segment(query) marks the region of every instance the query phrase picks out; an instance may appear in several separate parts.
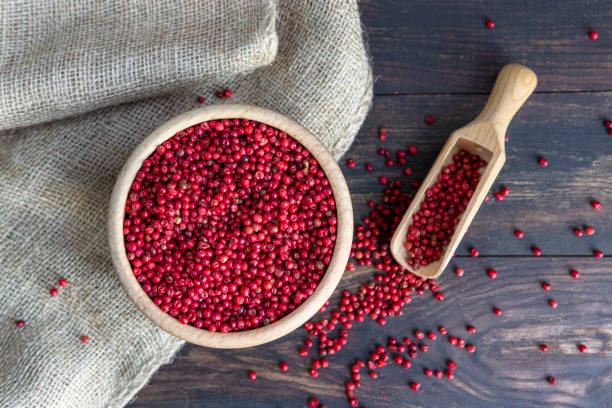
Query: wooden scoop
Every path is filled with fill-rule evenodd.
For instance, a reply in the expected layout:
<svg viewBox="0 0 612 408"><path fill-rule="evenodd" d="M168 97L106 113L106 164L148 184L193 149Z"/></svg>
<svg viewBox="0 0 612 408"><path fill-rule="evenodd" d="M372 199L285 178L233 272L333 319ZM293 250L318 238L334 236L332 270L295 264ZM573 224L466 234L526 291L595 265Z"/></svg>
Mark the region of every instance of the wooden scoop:
<svg viewBox="0 0 612 408"><path fill-rule="evenodd" d="M480 115L469 124L453 132L445 144L393 235L390 246L392 254L396 261L411 272L425 278L434 278L440 275L448 263L502 167L505 161L504 141L506 130L511 120L536 87L537 81L535 73L526 67L515 64L508 64L500 71L488 101ZM444 249L440 260L421 267L417 271L407 264L408 253L404 246L407 231L412 222L412 216L419 209L427 189L435 183L442 168L452 162L452 156L462 150L479 156L488 163L481 171L481 178L471 199L456 228L448 246Z"/></svg>

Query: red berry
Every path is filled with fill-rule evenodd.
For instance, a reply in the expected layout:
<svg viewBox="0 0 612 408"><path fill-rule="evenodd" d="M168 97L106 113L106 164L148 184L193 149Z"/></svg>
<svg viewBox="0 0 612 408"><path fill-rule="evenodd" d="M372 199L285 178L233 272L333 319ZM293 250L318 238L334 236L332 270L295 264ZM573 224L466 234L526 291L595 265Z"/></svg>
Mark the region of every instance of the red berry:
<svg viewBox="0 0 612 408"><path fill-rule="evenodd" d="M431 115L427 115L425 118L425 121L427 125L431 125L435 123L435 117Z"/></svg>
<svg viewBox="0 0 612 408"><path fill-rule="evenodd" d="M412 169L409 167L405 167L407 168L404 168L403 172L405 176L410 176L412 173Z"/></svg>
<svg viewBox="0 0 612 408"><path fill-rule="evenodd" d="M372 164L368 163L366 163L365 166L366 171L371 172L375 169L374 168Z"/></svg>
<svg viewBox="0 0 612 408"><path fill-rule="evenodd" d="M465 348L468 353L474 353L476 349L475 345L471 344L467 344Z"/></svg>
<svg viewBox="0 0 612 408"><path fill-rule="evenodd" d="M428 368L427 367L424 371L424 374L429 377L433 375L433 370L432 370Z"/></svg>
<svg viewBox="0 0 612 408"><path fill-rule="evenodd" d="M504 200L504 196L500 192L496 192L493 194L496 201L502 201Z"/></svg>
<svg viewBox="0 0 612 408"><path fill-rule="evenodd" d="M414 333L414 337L420 340L424 338L425 337L425 333L423 331L419 330L415 330Z"/></svg>
<svg viewBox="0 0 612 408"><path fill-rule="evenodd" d="M255 380L257 377L257 375L255 371L250 371L249 373L249 377L251 380Z"/></svg>
<svg viewBox="0 0 612 408"><path fill-rule="evenodd" d="M493 309L493 313L497 316L499 316L503 314L503 313L502 309L498 308L499 307L494 307Z"/></svg>
<svg viewBox="0 0 612 408"><path fill-rule="evenodd" d="M443 301L444 299L444 294L441 292L436 292L434 296L435 299L439 301Z"/></svg>
<svg viewBox="0 0 612 408"><path fill-rule="evenodd" d="M282 372L284 372L288 371L289 367L288 363L284 362L281 362L279 367Z"/></svg>
<svg viewBox="0 0 612 408"><path fill-rule="evenodd" d="M299 353L301 357L307 357L308 354L308 350L305 348L303 348L299 350Z"/></svg>
<svg viewBox="0 0 612 408"><path fill-rule="evenodd" d="M556 300L552 299L550 299L548 303L551 308L557 308L558 306L558 302Z"/></svg>
<svg viewBox="0 0 612 408"><path fill-rule="evenodd" d="M598 32L594 30L593 30L589 32L589 35L590 39L595 40L599 39L598 38Z"/></svg>
<svg viewBox="0 0 612 408"><path fill-rule="evenodd" d="M353 407L358 407L359 403L357 399L353 398L351 398L349 402L350 406Z"/></svg>
<svg viewBox="0 0 612 408"><path fill-rule="evenodd" d="M497 271L495 269L491 268L487 270L487 273L489 278L492 279L496 279L497 277Z"/></svg>
<svg viewBox="0 0 612 408"><path fill-rule="evenodd" d="M606 129L612 129L612 121L610 120L604 120L603 124Z"/></svg>
<svg viewBox="0 0 612 408"><path fill-rule="evenodd" d="M445 375L447 378L452 380L454 377L454 372L451 370L447 369L446 371L445 369Z"/></svg>
<svg viewBox="0 0 612 408"><path fill-rule="evenodd" d="M234 92L230 89L226 89L225 91L224 89L223 96L226 98L231 98L233 93Z"/></svg>
<svg viewBox="0 0 612 408"><path fill-rule="evenodd" d="M68 285L68 281L64 278L60 278L58 281L58 285L61 287L66 287Z"/></svg>
<svg viewBox="0 0 612 408"><path fill-rule="evenodd" d="M533 254L536 256L541 256L542 252L542 250L538 247L536 246L532 248Z"/></svg>
<svg viewBox="0 0 612 408"><path fill-rule="evenodd" d="M578 228L574 228L572 231L575 236L578 237L582 237L583 235L583 233L582 229Z"/></svg>
<svg viewBox="0 0 612 408"><path fill-rule="evenodd" d="M447 363L447 367L451 370L455 370L457 365L455 361L451 360L448 360Z"/></svg>
<svg viewBox="0 0 612 408"><path fill-rule="evenodd" d="M545 344L541 344L538 346L541 351L543 352L547 352L549 349L549 347Z"/></svg>
<svg viewBox="0 0 612 408"><path fill-rule="evenodd" d="M437 338L437 336L435 332L428 332L428 334L427 335L430 340L436 340Z"/></svg>
<svg viewBox="0 0 612 408"><path fill-rule="evenodd" d="M387 167L393 167L395 165L395 161L392 159L387 159L385 163Z"/></svg>
<svg viewBox="0 0 612 408"><path fill-rule="evenodd" d="M449 343L452 345L457 345L458 339L456 336L449 336Z"/></svg>
<svg viewBox="0 0 612 408"><path fill-rule="evenodd" d="M593 253L593 255L597 258L602 258L604 257L604 253L603 252L599 250L595 250Z"/></svg>
<svg viewBox="0 0 612 408"><path fill-rule="evenodd" d="M472 257L477 257L479 256L479 252L478 249L474 248L471 248L469 252Z"/></svg>
<svg viewBox="0 0 612 408"><path fill-rule="evenodd" d="M577 347L580 352L583 353L587 351L587 346L584 344L578 344L578 346Z"/></svg>
<svg viewBox="0 0 612 408"><path fill-rule="evenodd" d="M474 334L476 332L476 328L474 326L470 325L469 325L465 327L467 328L466 329L469 334Z"/></svg>
<svg viewBox="0 0 612 408"><path fill-rule="evenodd" d="M407 150L410 155L416 155L418 152L418 148L416 146L412 145L410 145Z"/></svg>
<svg viewBox="0 0 612 408"><path fill-rule="evenodd" d="M524 236L525 235L523 231L521 230L517 230L515 231L515 235L518 239L522 239Z"/></svg>
<svg viewBox="0 0 612 408"><path fill-rule="evenodd" d="M549 163L547 159L543 157L542 156L539 160L539 165L543 167L549 166L548 165Z"/></svg>
<svg viewBox="0 0 612 408"><path fill-rule="evenodd" d="M460 348L464 348L466 344L465 340L461 338L458 338L457 341L457 347Z"/></svg>
<svg viewBox="0 0 612 408"><path fill-rule="evenodd" d="M19 320L15 321L15 323L17 327L21 327L25 326L26 322L23 320Z"/></svg>
<svg viewBox="0 0 612 408"><path fill-rule="evenodd" d="M53 296L57 296L59 292L57 288L53 288L51 289L50 290L50 295Z"/></svg>
<svg viewBox="0 0 612 408"><path fill-rule="evenodd" d="M372 378L374 379L378 377L378 375L375 371L371 370L372 371L369 371L368 375Z"/></svg>
<svg viewBox="0 0 612 408"><path fill-rule="evenodd" d="M594 228L590 226L586 226L584 229L586 235L593 235L595 232Z"/></svg>
<svg viewBox="0 0 612 408"><path fill-rule="evenodd" d="M350 168L354 168L356 165L356 161L353 159L348 159L347 162L347 166Z"/></svg>
<svg viewBox="0 0 612 408"><path fill-rule="evenodd" d="M427 344L423 343L421 343L420 345L419 343L419 348L421 352L425 352L424 353L429 351L429 346Z"/></svg>
<svg viewBox="0 0 612 408"><path fill-rule="evenodd" d="M602 203L599 201L597 201L595 200L591 202L591 206L596 210L600 210L602 207Z"/></svg>
<svg viewBox="0 0 612 408"><path fill-rule="evenodd" d="M388 182L388 177L384 176L380 176L379 178L379 182L384 185L386 185Z"/></svg>
<svg viewBox="0 0 612 408"><path fill-rule="evenodd" d="M318 371L315 369L311 369L309 372L311 377L315 378L318 377Z"/></svg>
<svg viewBox="0 0 612 408"><path fill-rule="evenodd" d="M199 95L196 99L196 102L200 104L202 104L204 101L204 97L200 96Z"/></svg>
<svg viewBox="0 0 612 408"><path fill-rule="evenodd" d="M80 341L83 343L88 343L90 341L90 337L86 335L80 337Z"/></svg>
<svg viewBox="0 0 612 408"><path fill-rule="evenodd" d="M447 334L448 330L445 326L440 326L438 329L439 333L442 335L443 335Z"/></svg>
<svg viewBox="0 0 612 408"><path fill-rule="evenodd" d="M464 272L464 269L460 268L455 268L455 270L454 270L456 275L459 276L463 276Z"/></svg>
<svg viewBox="0 0 612 408"><path fill-rule="evenodd" d="M411 389L416 392L417 391L418 391L421 386L421 383L417 382L411 382L410 385Z"/></svg>
<svg viewBox="0 0 612 408"><path fill-rule="evenodd" d="M308 400L308 403L311 408L314 408L318 406L320 402L319 401L318 399L314 397L310 397Z"/></svg>
<svg viewBox="0 0 612 408"><path fill-rule="evenodd" d="M487 19L485 24L488 29L493 29L495 26L495 22L493 20Z"/></svg>
<svg viewBox="0 0 612 408"><path fill-rule="evenodd" d="M551 288L551 284L548 282L543 282L541 283L542 289L545 289L543 290L547 291Z"/></svg>
<svg viewBox="0 0 612 408"><path fill-rule="evenodd" d="M571 275L573 279L578 279L580 276L580 272L578 270L572 269L570 272Z"/></svg>
<svg viewBox="0 0 612 408"><path fill-rule="evenodd" d="M440 370L435 370L434 372L434 376L439 379L442 378L443 374L444 373Z"/></svg>
<svg viewBox="0 0 612 408"><path fill-rule="evenodd" d="M553 386L557 384L557 380L556 378L552 376L548 376L547 378L547 382L551 385L553 385Z"/></svg>

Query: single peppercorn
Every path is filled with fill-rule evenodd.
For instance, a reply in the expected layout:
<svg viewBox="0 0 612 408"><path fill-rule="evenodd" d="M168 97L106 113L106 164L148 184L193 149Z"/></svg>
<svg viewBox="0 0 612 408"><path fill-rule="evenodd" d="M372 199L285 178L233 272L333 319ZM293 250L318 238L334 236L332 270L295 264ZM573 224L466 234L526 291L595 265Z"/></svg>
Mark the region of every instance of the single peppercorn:
<svg viewBox="0 0 612 408"><path fill-rule="evenodd" d="M478 249L474 248L472 248L469 250L470 256L474 257L478 257L479 256L479 252Z"/></svg>
<svg viewBox="0 0 612 408"><path fill-rule="evenodd" d="M583 233L582 229L578 228L574 228L572 231L575 236L578 237L582 237L583 235Z"/></svg>
<svg viewBox="0 0 612 408"><path fill-rule="evenodd" d="M556 377L552 376L548 376L547 378L547 382L551 385L553 385L553 386L557 384L557 380Z"/></svg>
<svg viewBox="0 0 612 408"><path fill-rule="evenodd" d="M602 207L602 203L599 201L595 200L591 202L591 204L592 208L596 210L600 210Z"/></svg>
<svg viewBox="0 0 612 408"><path fill-rule="evenodd" d="M365 166L365 170L369 172L372 172L374 169L373 165L369 163L366 163Z"/></svg>
<svg viewBox="0 0 612 408"><path fill-rule="evenodd" d="M443 372L442 371L437 369L437 370L434 371L434 376L439 379L441 379L443 375Z"/></svg>
<svg viewBox="0 0 612 408"><path fill-rule="evenodd" d="M309 372L310 376L314 378L318 377L318 373L319 374L317 370L315 369L311 369Z"/></svg>
<svg viewBox="0 0 612 408"><path fill-rule="evenodd" d="M281 362L279 366L280 370L283 372L284 372L288 371L289 367L288 363L286 362Z"/></svg>
<svg viewBox="0 0 612 408"><path fill-rule="evenodd" d="M452 380L454 377L454 372L451 370L447 369L446 371L445 369L445 375L447 378Z"/></svg>
<svg viewBox="0 0 612 408"><path fill-rule="evenodd" d="M557 308L559 304L556 300L552 299L549 299L548 303L551 308Z"/></svg>
<svg viewBox="0 0 612 408"><path fill-rule="evenodd" d="M425 121L427 125L431 125L435 123L435 117L431 115L427 115L425 118Z"/></svg>
<svg viewBox="0 0 612 408"><path fill-rule="evenodd" d="M541 256L542 252L541 248L540 248L536 246L535 245L532 249L533 254L536 256Z"/></svg>
<svg viewBox="0 0 612 408"><path fill-rule="evenodd" d="M524 233L522 230L516 230L515 233L516 238L521 239L523 238L525 234Z"/></svg>
<svg viewBox="0 0 612 408"><path fill-rule="evenodd" d="M57 288L53 288L51 289L50 290L50 295L53 296L53 297L58 295L59 293L58 289Z"/></svg>
<svg viewBox="0 0 612 408"><path fill-rule="evenodd" d="M538 161L540 166L545 167L549 165L549 161L546 158L542 157L538 159L540 160Z"/></svg>
<svg viewBox="0 0 612 408"><path fill-rule="evenodd" d="M602 258L604 257L604 253L600 250L595 250L593 253L593 255L597 258Z"/></svg>
<svg viewBox="0 0 612 408"><path fill-rule="evenodd" d="M424 338L425 337L425 333L421 330L415 330L414 333L414 337L420 340Z"/></svg>
<svg viewBox="0 0 612 408"><path fill-rule="evenodd" d="M429 377L433 375L433 370L432 370L428 368L424 369L424 374Z"/></svg>
<svg viewBox="0 0 612 408"><path fill-rule="evenodd" d="M603 121L603 124L606 129L612 129L612 121L607 119Z"/></svg>
<svg viewBox="0 0 612 408"><path fill-rule="evenodd" d="M542 289L546 291L547 291L551 288L551 284L548 282L542 282L541 285Z"/></svg>
<svg viewBox="0 0 612 408"><path fill-rule="evenodd" d="M457 276L463 276L464 272L464 269L460 268L455 268L454 271Z"/></svg>
<svg viewBox="0 0 612 408"><path fill-rule="evenodd" d="M411 389L416 392L417 391L418 391L421 386L421 383L417 382L411 382L410 385Z"/></svg>
<svg viewBox="0 0 612 408"><path fill-rule="evenodd" d="M493 313L497 316L501 316L503 313L502 309L498 308L499 307L494 307L493 309Z"/></svg>
<svg viewBox="0 0 612 408"><path fill-rule="evenodd" d="M474 334L476 332L476 328L474 326L470 325L469 325L467 326L466 327L466 331L470 334Z"/></svg>
<svg viewBox="0 0 612 408"><path fill-rule="evenodd" d="M350 168L354 168L356 165L356 161L353 159L348 159L347 162L347 166Z"/></svg>
<svg viewBox="0 0 612 408"><path fill-rule="evenodd" d="M199 95L196 99L196 102L200 104L202 104L204 101L204 97L200 96Z"/></svg>
<svg viewBox="0 0 612 408"><path fill-rule="evenodd" d="M449 339L448 340L451 345L457 345L458 339L456 336L449 336Z"/></svg>
<svg viewBox="0 0 612 408"><path fill-rule="evenodd" d="M436 340L437 338L437 336L435 332L430 332L432 331L428 332L427 337L431 340Z"/></svg>
<svg viewBox="0 0 612 408"><path fill-rule="evenodd" d="M538 346L541 351L544 352L548 352L549 348L546 344L541 344Z"/></svg>
<svg viewBox="0 0 612 408"><path fill-rule="evenodd" d="M69 282L64 278L60 278L58 281L58 285L61 287L65 287L67 286Z"/></svg>
<svg viewBox="0 0 612 408"><path fill-rule="evenodd" d="M495 26L495 22L493 20L487 19L485 23L485 26L489 29L493 29Z"/></svg>
<svg viewBox="0 0 612 408"><path fill-rule="evenodd" d="M447 334L448 330L445 326L440 326L438 329L439 333L442 335L443 335Z"/></svg>
<svg viewBox="0 0 612 408"><path fill-rule="evenodd" d="M593 227L589 226L585 226L584 229L586 235L593 235L595 233L595 229Z"/></svg>
<svg viewBox="0 0 612 408"><path fill-rule="evenodd" d="M495 269L491 268L489 270L488 268L487 274L490 279L496 279L497 277L497 271Z"/></svg>
<svg viewBox="0 0 612 408"><path fill-rule="evenodd" d="M587 350L587 346L584 344L578 344L577 346L578 350L582 353L585 353Z"/></svg>
<svg viewBox="0 0 612 408"><path fill-rule="evenodd" d="M589 32L589 36L591 40L597 40L598 38L598 32L594 30L593 30Z"/></svg>
<svg viewBox="0 0 612 408"><path fill-rule="evenodd" d="M24 320L18 320L16 321L15 322L16 326L19 327L24 327L26 323Z"/></svg>
<svg viewBox="0 0 612 408"><path fill-rule="evenodd" d="M90 337L86 335L84 335L80 337L80 340L81 342L86 344L87 343L90 341Z"/></svg>
<svg viewBox="0 0 612 408"><path fill-rule="evenodd" d="M574 269L573 268L570 272L571 277L574 279L578 279L580 276L580 272L578 270Z"/></svg>
<svg viewBox="0 0 612 408"><path fill-rule="evenodd" d="M257 375L255 371L250 371L249 373L249 377L251 380L255 380L257 377Z"/></svg>
<svg viewBox="0 0 612 408"><path fill-rule="evenodd" d="M412 145L410 145L407 150L410 155L416 155L418 152L418 148L416 146Z"/></svg>
<svg viewBox="0 0 612 408"><path fill-rule="evenodd" d="M467 344L465 348L468 353L474 353L476 349L475 345L473 344Z"/></svg>
<svg viewBox="0 0 612 408"><path fill-rule="evenodd" d="M299 351L300 356L303 357L307 357L308 353L308 350L305 348L301 348Z"/></svg>
<svg viewBox="0 0 612 408"><path fill-rule="evenodd" d="M316 397L311 397L308 399L308 403L311 408L314 408L318 406L320 402L319 401Z"/></svg>

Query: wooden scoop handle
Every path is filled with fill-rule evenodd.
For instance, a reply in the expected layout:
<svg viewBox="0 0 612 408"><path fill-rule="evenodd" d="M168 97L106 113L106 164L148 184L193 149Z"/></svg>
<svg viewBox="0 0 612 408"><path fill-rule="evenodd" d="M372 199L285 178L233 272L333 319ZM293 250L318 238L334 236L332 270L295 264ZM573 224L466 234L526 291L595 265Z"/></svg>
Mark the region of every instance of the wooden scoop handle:
<svg viewBox="0 0 612 408"><path fill-rule="evenodd" d="M504 135L507 127L514 116L534 90L537 84L537 78L534 72L527 67L517 64L508 64L502 69L498 75L492 91L485 107L478 117L471 123L484 122L488 122L499 127L499 134Z"/></svg>

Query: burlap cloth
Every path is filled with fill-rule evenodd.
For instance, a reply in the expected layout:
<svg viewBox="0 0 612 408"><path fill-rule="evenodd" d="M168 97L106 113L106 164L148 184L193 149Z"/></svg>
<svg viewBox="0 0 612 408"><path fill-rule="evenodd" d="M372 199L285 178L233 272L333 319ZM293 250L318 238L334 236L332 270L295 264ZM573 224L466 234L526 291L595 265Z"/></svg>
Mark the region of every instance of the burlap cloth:
<svg viewBox="0 0 612 408"><path fill-rule="evenodd" d="M160 365L168 362L183 343L154 326L129 302L113 272L107 248L105 225L107 205L114 180L127 155L150 131L169 118L196 106L196 95L203 95L208 103L219 103L213 92L228 87L235 91L231 102L247 102L275 109L295 119L315 133L337 158L348 149L367 112L372 99L372 77L363 42L357 4L352 0L247 0L211 1L24 0L0 2L0 139L0 407L116 407L126 405ZM62 276L71 282L56 298L48 294ZM78 340L81 335L89 335L92 341L85 345ZM24 318L26 326L18 329L14 321Z"/></svg>

